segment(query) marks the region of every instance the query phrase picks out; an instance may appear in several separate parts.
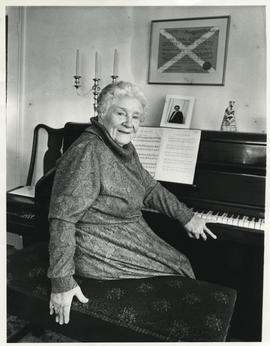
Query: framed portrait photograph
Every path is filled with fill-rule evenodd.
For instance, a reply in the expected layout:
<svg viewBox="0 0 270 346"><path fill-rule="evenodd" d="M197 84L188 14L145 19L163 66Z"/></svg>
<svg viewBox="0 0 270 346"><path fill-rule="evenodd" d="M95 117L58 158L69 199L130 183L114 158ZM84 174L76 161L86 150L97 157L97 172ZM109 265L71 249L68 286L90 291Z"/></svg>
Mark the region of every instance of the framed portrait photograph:
<svg viewBox="0 0 270 346"><path fill-rule="evenodd" d="M190 126L195 99L193 96L167 95L165 101L163 112L160 124L161 127L184 128L190 128Z"/></svg>
<svg viewBox="0 0 270 346"><path fill-rule="evenodd" d="M224 85L225 77L226 62L230 16L222 16L218 17L193 18L164 20L154 20L151 24L151 34L150 53L148 83L164 84L209 85Z"/></svg>

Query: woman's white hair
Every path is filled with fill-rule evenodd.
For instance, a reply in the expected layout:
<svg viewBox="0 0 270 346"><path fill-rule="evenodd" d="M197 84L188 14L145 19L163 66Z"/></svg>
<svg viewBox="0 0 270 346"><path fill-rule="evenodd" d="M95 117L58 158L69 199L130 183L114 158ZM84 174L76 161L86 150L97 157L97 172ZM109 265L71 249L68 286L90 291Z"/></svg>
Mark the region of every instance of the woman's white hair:
<svg viewBox="0 0 270 346"><path fill-rule="evenodd" d="M137 99L141 103L143 110L143 114L141 120L144 120L147 103L146 97L145 96L138 86L130 82L121 81L114 83L112 83L103 88L97 99L97 106L98 116L101 117L105 115L110 107L123 97L129 97Z"/></svg>

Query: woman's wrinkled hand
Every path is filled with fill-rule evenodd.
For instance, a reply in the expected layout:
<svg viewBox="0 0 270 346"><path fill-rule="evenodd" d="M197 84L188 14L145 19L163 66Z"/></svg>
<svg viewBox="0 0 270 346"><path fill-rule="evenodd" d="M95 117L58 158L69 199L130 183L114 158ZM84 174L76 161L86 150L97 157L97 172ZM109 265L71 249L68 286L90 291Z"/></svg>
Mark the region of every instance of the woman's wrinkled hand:
<svg viewBox="0 0 270 346"><path fill-rule="evenodd" d="M88 298L86 298L82 292L80 287L76 285L76 287L68 291L60 293L51 293L49 307L50 311L50 315L56 314L55 315L55 321L61 325L65 323L65 324L69 323L70 316L70 312L72 301L74 296L76 296L78 300L82 303L86 303L88 302Z"/></svg>
<svg viewBox="0 0 270 346"><path fill-rule="evenodd" d="M217 239L216 235L213 233L211 231L206 225L206 221L198 216L194 215L192 218L185 226L188 236L191 238L199 239L200 237L204 239L202 240L207 240L207 235L208 237L210 235L213 239Z"/></svg>

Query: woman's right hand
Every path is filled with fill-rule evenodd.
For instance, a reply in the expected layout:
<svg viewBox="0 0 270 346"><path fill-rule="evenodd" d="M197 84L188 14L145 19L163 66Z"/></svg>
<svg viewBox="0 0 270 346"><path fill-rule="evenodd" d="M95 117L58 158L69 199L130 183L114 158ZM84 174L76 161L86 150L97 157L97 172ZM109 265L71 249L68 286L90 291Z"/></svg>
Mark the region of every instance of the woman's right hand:
<svg viewBox="0 0 270 346"><path fill-rule="evenodd" d="M51 293L49 306L50 310L50 315L56 314L55 315L55 321L61 325L64 323L66 324L69 323L70 316L70 312L72 301L74 296L76 296L78 300L82 303L86 303L88 302L88 298L86 298L82 292L80 287L76 285L76 287L68 291L60 293Z"/></svg>

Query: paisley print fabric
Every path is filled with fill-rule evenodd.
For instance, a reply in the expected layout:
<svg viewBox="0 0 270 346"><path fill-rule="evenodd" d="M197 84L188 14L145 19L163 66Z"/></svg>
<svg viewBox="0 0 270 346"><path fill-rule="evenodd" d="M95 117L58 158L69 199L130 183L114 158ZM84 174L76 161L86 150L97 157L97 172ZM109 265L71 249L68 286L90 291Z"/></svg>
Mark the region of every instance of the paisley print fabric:
<svg viewBox="0 0 270 346"><path fill-rule="evenodd" d="M135 331L139 334L147 336L153 336L152 341L183 342L218 342L225 341L233 311L236 298L236 291L230 288L177 275L165 276L124 280L98 280L76 276L76 280L89 300L86 304L80 303L77 299L73 299L71 316L72 322L78 327L73 337L86 342L93 341L93 335L99 334L99 338L94 341L116 341L114 340L102 339L102 322L108 322L113 324L111 329L115 330L115 334L119 335L118 326ZM46 269L48 265L48 243L38 243L16 252L10 256L7 267L8 273L8 289L24 297L20 304L20 314L25 313L27 317L34 310L36 314L37 308L30 304L28 297L32 297L41 310L40 316L47 315L47 310L50 293L50 283L46 275ZM93 318L101 324L99 329L93 328ZM88 325L88 331L82 340L82 328L86 329ZM67 327L62 327L63 333L68 331ZM79 325L83 319L85 321L84 326ZM33 313L32 318L36 318ZM45 313L42 309L46 309ZM73 314L76 310L77 314Z"/></svg>
<svg viewBox="0 0 270 346"><path fill-rule="evenodd" d="M182 224L187 223L194 214L171 193L159 184L142 166L132 142L122 147L115 143L102 125L93 120L91 125L73 144L64 154L58 163L51 199L49 216L50 224L50 242L49 246L50 264L48 275L51 279L53 292L61 292L69 290L77 285L73 277L75 273L85 277L108 280L131 278L142 278L155 276L178 275L195 278L188 258L159 238L150 228L142 217L142 208L147 208L158 211L178 220Z"/></svg>

